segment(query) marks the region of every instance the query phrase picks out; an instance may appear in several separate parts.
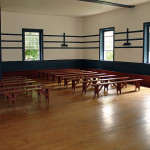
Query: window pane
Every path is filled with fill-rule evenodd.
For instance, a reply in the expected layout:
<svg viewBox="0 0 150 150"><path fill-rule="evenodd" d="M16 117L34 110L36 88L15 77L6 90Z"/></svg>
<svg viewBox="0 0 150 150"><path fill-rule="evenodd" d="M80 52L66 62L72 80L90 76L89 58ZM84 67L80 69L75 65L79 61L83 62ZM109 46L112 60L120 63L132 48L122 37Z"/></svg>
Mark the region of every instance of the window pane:
<svg viewBox="0 0 150 150"><path fill-rule="evenodd" d="M25 35L32 35L30 36L35 35L39 36L39 32L25 32Z"/></svg>
<svg viewBox="0 0 150 150"><path fill-rule="evenodd" d="M104 34L104 60L113 61L113 46L114 42L113 33L115 31L105 31Z"/></svg>
<svg viewBox="0 0 150 150"><path fill-rule="evenodd" d="M25 32L25 60L29 61L30 60L40 60L40 43L39 41L40 39L39 34L40 36L39 32Z"/></svg>
<svg viewBox="0 0 150 150"><path fill-rule="evenodd" d="M104 51L104 60L114 61L113 60L113 51Z"/></svg>
<svg viewBox="0 0 150 150"><path fill-rule="evenodd" d="M28 61L36 60L40 60L39 50L25 50L25 60Z"/></svg>
<svg viewBox="0 0 150 150"><path fill-rule="evenodd" d="M111 36L112 38L113 34L113 31L105 31L104 34L104 36Z"/></svg>

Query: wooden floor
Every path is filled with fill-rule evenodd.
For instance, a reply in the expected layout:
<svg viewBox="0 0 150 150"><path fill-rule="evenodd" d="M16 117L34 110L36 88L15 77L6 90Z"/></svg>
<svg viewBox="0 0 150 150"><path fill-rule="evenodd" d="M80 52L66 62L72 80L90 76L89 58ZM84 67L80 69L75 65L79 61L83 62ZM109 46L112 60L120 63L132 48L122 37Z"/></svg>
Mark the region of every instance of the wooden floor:
<svg viewBox="0 0 150 150"><path fill-rule="evenodd" d="M150 88L141 87L141 92L133 92L135 86L130 85L125 89L123 89L121 95L116 95L116 90L110 88L108 93L100 92L100 97L97 99L92 98L94 94L92 89L87 90L87 95L81 94L81 87L78 87L74 93L70 87L66 89L62 86L54 86L50 93L50 102L48 105L43 97L40 102L35 92L31 95L23 94L18 97L16 101L16 107L12 103L8 103L7 100L0 97L0 150L150 150ZM44 83L48 83L45 79Z"/></svg>

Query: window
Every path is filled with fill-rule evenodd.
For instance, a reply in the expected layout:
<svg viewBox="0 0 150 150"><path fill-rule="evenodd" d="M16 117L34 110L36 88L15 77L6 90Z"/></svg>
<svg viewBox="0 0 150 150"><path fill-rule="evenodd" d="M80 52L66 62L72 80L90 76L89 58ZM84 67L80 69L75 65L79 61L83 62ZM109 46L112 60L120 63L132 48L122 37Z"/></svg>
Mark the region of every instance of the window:
<svg viewBox="0 0 150 150"><path fill-rule="evenodd" d="M143 62L146 63L150 63L150 22L148 23L144 23L144 45L143 58Z"/></svg>
<svg viewBox="0 0 150 150"><path fill-rule="evenodd" d="M42 60L42 52L43 48L42 44L43 40L42 35L43 37L43 30L37 29L23 29L23 60L26 61L37 61Z"/></svg>
<svg viewBox="0 0 150 150"><path fill-rule="evenodd" d="M100 60L111 61L115 60L114 59L114 28L108 28L106 29L100 29Z"/></svg>

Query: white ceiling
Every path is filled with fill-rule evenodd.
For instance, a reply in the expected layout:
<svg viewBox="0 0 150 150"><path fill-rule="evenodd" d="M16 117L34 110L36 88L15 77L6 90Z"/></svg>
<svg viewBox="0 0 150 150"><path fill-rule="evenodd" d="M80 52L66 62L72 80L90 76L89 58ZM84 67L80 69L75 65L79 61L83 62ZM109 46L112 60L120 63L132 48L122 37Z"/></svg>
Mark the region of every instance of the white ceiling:
<svg viewBox="0 0 150 150"><path fill-rule="evenodd" d="M0 0L1 4L2 11L18 12L23 13L29 13L40 14L49 15L66 16L81 17L86 16L93 15L110 11L121 8L119 7L118 7L106 5L94 3L86 2L75 0ZM129 5L136 5L141 4L146 2L150 2L150 0L105 0L111 2L126 4ZM135 9L133 8L124 8L127 9Z"/></svg>

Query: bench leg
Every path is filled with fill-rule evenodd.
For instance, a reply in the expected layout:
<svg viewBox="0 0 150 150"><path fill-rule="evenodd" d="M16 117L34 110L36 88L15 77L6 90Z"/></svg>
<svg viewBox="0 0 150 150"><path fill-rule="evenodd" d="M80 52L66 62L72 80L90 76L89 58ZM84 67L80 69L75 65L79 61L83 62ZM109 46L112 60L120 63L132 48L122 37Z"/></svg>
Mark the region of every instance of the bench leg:
<svg viewBox="0 0 150 150"><path fill-rule="evenodd" d="M138 87L139 92L140 90L140 81L135 81L137 82L134 82L135 88L135 92Z"/></svg>
<svg viewBox="0 0 150 150"><path fill-rule="evenodd" d="M46 97L48 103L49 101L49 88L45 89Z"/></svg>
<svg viewBox="0 0 150 150"><path fill-rule="evenodd" d="M55 75L52 75L52 82L55 83Z"/></svg>
<svg viewBox="0 0 150 150"><path fill-rule="evenodd" d="M82 93L85 93L86 95L86 83L83 83L82 86Z"/></svg>
<svg viewBox="0 0 150 150"><path fill-rule="evenodd" d="M67 87L67 79L64 79L64 87L68 88Z"/></svg>
<svg viewBox="0 0 150 150"><path fill-rule="evenodd" d="M106 88L108 92L108 86L110 85L107 84L105 85L104 86L104 92Z"/></svg>
<svg viewBox="0 0 150 150"><path fill-rule="evenodd" d="M75 80L72 80L72 90L76 91L75 90Z"/></svg>
<svg viewBox="0 0 150 150"><path fill-rule="evenodd" d="M44 94L47 101L48 103L49 101L49 88L44 88L46 89L41 89L39 92Z"/></svg>
<svg viewBox="0 0 150 150"><path fill-rule="evenodd" d="M97 98L99 96L99 92L98 87L100 87L96 85L94 89L94 97L95 99L97 94Z"/></svg>
<svg viewBox="0 0 150 150"><path fill-rule="evenodd" d="M61 77L58 76L58 85L61 85Z"/></svg>
<svg viewBox="0 0 150 150"><path fill-rule="evenodd" d="M41 77L41 73L39 71L38 77L39 75L39 79Z"/></svg>
<svg viewBox="0 0 150 150"><path fill-rule="evenodd" d="M41 94L40 90L35 90L38 94L38 99L39 97L41 101Z"/></svg>
<svg viewBox="0 0 150 150"><path fill-rule="evenodd" d="M15 100L16 98L20 93L19 91L18 93L16 92L12 93L2 93L7 96L9 100L10 100L14 103L12 104L15 104Z"/></svg>
<svg viewBox="0 0 150 150"><path fill-rule="evenodd" d="M47 72L46 77L47 81L49 78L49 74Z"/></svg>
<svg viewBox="0 0 150 150"><path fill-rule="evenodd" d="M121 83L117 83L117 95L119 91L121 95Z"/></svg>
<svg viewBox="0 0 150 150"><path fill-rule="evenodd" d="M3 94L7 96L7 101L11 100L15 105L15 94L13 93L5 93Z"/></svg>

